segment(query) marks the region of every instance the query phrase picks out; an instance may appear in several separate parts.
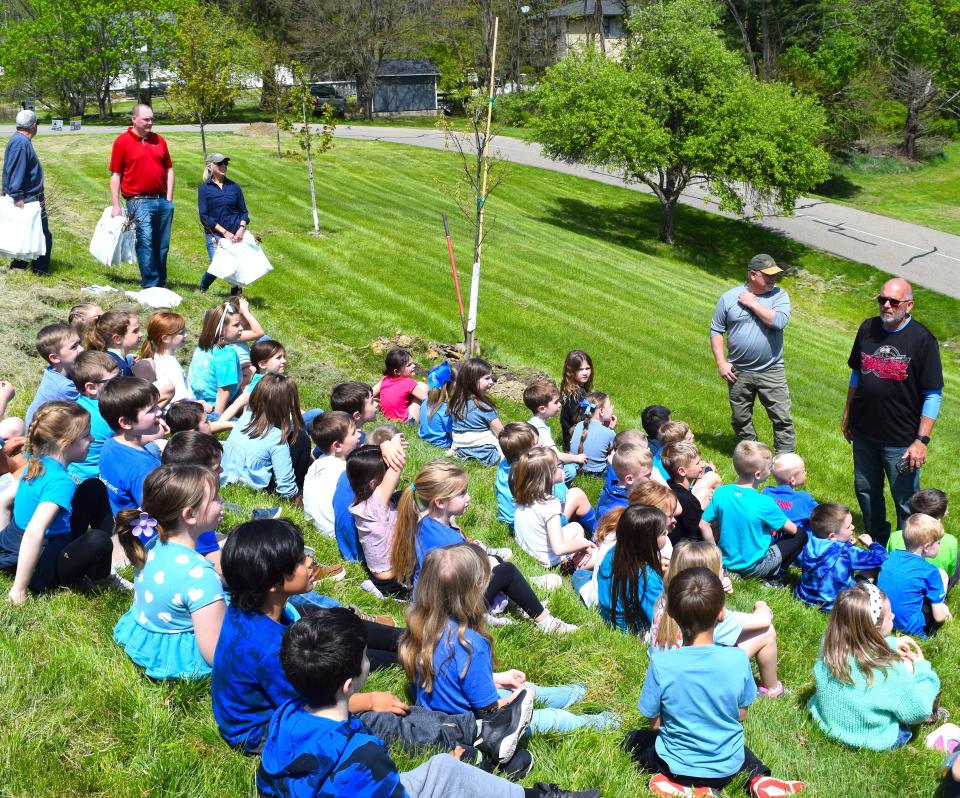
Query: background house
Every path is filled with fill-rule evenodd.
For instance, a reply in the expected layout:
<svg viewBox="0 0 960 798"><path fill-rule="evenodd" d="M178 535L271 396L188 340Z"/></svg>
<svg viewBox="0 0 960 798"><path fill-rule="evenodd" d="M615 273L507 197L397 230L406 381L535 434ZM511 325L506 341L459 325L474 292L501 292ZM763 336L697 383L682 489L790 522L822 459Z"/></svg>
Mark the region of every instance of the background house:
<svg viewBox="0 0 960 798"><path fill-rule="evenodd" d="M437 101L437 86L440 73L435 63L430 58L418 58L414 59L385 59L378 70L373 99L373 114L435 114L438 108Z"/></svg>
<svg viewBox="0 0 960 798"><path fill-rule="evenodd" d="M573 0L546 12L546 34L555 52L556 60L562 59L573 49L584 47L592 42L596 46L602 46L607 55L618 59L626 42L625 24L628 13L624 3L619 0ZM597 26L596 7L598 1L602 15L602 26Z"/></svg>

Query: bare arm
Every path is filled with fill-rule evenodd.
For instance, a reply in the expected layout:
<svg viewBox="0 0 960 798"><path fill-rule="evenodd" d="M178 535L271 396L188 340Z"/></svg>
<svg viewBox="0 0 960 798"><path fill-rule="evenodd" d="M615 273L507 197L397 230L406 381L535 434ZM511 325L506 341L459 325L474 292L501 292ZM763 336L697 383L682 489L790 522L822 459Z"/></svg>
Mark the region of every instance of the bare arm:
<svg viewBox="0 0 960 798"><path fill-rule="evenodd" d="M582 536L566 539L563 534L559 514L547 520L547 536L550 547L554 554L561 555L577 552L585 549L594 548L596 545Z"/></svg>
<svg viewBox="0 0 960 798"><path fill-rule="evenodd" d="M238 302L238 308L249 329L245 330L241 335L239 340L244 343L257 340L264 335L264 330L249 308L249 304L245 297L241 296Z"/></svg>
<svg viewBox="0 0 960 798"><path fill-rule="evenodd" d="M852 442L852 435L849 430L849 413L857 388L850 386L848 390L847 396L841 422L841 430L844 437L848 442Z"/></svg>
<svg viewBox="0 0 960 798"><path fill-rule="evenodd" d="M496 418L491 421L490 425L490 429L493 434L499 436L503 429L503 425L499 418Z"/></svg>
<svg viewBox="0 0 960 798"><path fill-rule="evenodd" d="M115 173L111 173L110 182L110 186L112 206L112 215L115 217L121 215L120 200L120 191L121 177L120 173L113 172Z"/></svg>
<svg viewBox="0 0 960 798"><path fill-rule="evenodd" d="M385 475L376 489L377 494L384 506L388 506L391 498L398 485L402 472L402 463L400 468L388 467ZM405 463L405 452L403 458Z"/></svg>
<svg viewBox="0 0 960 798"><path fill-rule="evenodd" d="M711 347L720 376L729 383L736 382L736 374L733 365L728 362L724 348L724 340L722 335L711 335Z"/></svg>
<svg viewBox="0 0 960 798"><path fill-rule="evenodd" d="M218 388L216 400L214 407L214 412L222 415L224 411L227 407L232 393L231 388L234 386L229 386L224 388Z"/></svg>
<svg viewBox="0 0 960 798"><path fill-rule="evenodd" d="M711 525L702 519L699 523L699 528L702 536L705 541L716 544L716 541L713 529Z"/></svg>
<svg viewBox="0 0 960 798"><path fill-rule="evenodd" d="M173 166L171 166L167 171L167 188L166 199L171 202L173 201L175 179Z"/></svg>
<svg viewBox="0 0 960 798"><path fill-rule="evenodd" d="M792 522L788 520L781 528L779 531L791 536L795 535L797 532L797 526Z"/></svg>
<svg viewBox="0 0 960 798"><path fill-rule="evenodd" d="M207 664L212 666L217 643L220 633L223 620L225 615L226 605L223 600L218 600L192 613L191 617L199 650Z"/></svg>
<svg viewBox="0 0 960 798"><path fill-rule="evenodd" d="M14 604L20 604L26 601L28 586L32 578L41 554L44 535L57 514L62 508L54 502L40 502L34 512L21 540L14 582L8 594L10 601Z"/></svg>
<svg viewBox="0 0 960 798"><path fill-rule="evenodd" d="M418 381L411 393L414 398L422 402L427 398L428 392L428 386L424 383Z"/></svg>

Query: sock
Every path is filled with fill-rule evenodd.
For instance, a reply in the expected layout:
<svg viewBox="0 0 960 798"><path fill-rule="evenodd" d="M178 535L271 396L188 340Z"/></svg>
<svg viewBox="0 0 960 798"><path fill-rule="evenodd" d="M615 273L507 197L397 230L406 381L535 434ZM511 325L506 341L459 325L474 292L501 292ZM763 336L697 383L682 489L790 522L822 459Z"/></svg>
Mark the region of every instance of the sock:
<svg viewBox="0 0 960 798"><path fill-rule="evenodd" d="M592 508L585 514L578 517L578 521L584 529L588 538L592 539L596 527L597 519L594 509Z"/></svg>

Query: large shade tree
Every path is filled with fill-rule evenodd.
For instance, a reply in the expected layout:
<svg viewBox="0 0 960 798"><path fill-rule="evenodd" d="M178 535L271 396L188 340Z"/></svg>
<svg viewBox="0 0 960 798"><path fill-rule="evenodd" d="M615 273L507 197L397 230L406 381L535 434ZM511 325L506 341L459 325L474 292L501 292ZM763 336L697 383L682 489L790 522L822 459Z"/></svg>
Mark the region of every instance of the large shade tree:
<svg viewBox="0 0 960 798"><path fill-rule="evenodd" d="M827 177L828 155L818 143L824 129L824 115L818 104L784 84L758 82L739 55L726 47L718 30L716 6L703 0L670 0L641 8L630 21L634 38L619 63L592 49L576 54L549 69L538 92L539 115L533 121L535 136L550 157L611 169L631 181L645 183L661 202L660 240L673 243L676 203L691 181L703 181L722 209L745 215L772 211L789 214L800 194Z"/></svg>

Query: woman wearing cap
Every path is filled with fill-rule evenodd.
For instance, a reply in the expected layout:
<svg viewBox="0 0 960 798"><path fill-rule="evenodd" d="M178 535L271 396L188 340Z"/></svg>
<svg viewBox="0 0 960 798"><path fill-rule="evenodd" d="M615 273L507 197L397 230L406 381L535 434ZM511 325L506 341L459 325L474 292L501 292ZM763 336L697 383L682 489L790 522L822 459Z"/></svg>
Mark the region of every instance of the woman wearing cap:
<svg viewBox="0 0 960 798"><path fill-rule="evenodd" d="M200 219L204 229L208 254L212 262L216 248L222 239L233 242L243 239L249 220L249 216L242 191L239 185L226 177L229 158L221 153L210 153L205 160L206 165L202 182L198 190L198 208ZM200 280L200 290L205 292L217 277L206 271ZM240 293L240 289L235 287L231 293Z"/></svg>

